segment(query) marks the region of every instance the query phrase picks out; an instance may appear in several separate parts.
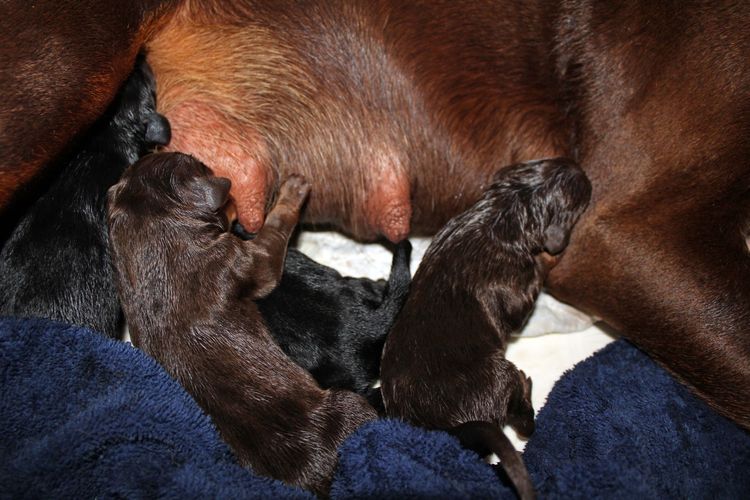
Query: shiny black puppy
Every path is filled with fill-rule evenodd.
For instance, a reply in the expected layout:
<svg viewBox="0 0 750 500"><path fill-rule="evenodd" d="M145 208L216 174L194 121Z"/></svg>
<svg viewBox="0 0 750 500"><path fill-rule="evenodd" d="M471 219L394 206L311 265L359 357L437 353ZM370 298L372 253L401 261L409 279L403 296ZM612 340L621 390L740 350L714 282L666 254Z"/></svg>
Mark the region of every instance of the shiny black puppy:
<svg viewBox="0 0 750 500"><path fill-rule="evenodd" d="M348 389L365 396L373 407L382 412L383 406L380 390L372 386L379 376L381 355L387 334L406 299L411 281L410 266L411 245L406 239L395 247L388 281L345 277L333 269L316 262L297 250L289 248L280 284L269 296L257 302L262 316L275 340L288 356L312 375L322 388Z"/></svg>
<svg viewBox="0 0 750 500"><path fill-rule="evenodd" d="M155 146L168 144L170 137L170 127L166 119L155 112L155 84L153 76L143 57L139 57L135 68L107 110L81 140L75 150L61 161L65 164L54 169L60 173L22 216L0 252L0 314L23 317L41 317L87 327L113 338L120 337L122 315L116 291L108 247L106 216L107 190L116 183L126 168Z"/></svg>

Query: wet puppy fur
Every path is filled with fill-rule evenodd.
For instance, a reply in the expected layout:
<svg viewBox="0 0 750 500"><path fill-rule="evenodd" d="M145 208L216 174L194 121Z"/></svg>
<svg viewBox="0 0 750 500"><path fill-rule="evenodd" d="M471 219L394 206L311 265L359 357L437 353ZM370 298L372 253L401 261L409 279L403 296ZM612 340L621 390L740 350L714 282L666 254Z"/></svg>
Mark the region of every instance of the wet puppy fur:
<svg viewBox="0 0 750 500"><path fill-rule="evenodd" d="M155 146L168 144L170 137L170 127L166 119L155 112L155 83L150 69L142 56L137 59L135 68L107 110L83 137L78 147L54 169L59 173L21 217L0 253L0 314L23 317L42 317L91 328L111 338L120 338L122 315L114 284L114 275L110 262L106 221L106 193L127 167Z"/></svg>
<svg viewBox="0 0 750 500"><path fill-rule="evenodd" d="M358 426L378 416L363 397L348 391L322 390L307 371L292 362L272 338L255 302L271 293L281 278L288 240L298 220L299 210L309 192L309 184L300 176L292 176L281 186L277 203L269 213L263 227L252 241L244 241L232 234L226 210L230 181L214 176L206 166L190 156L174 153L151 155L132 166L110 191L109 213L110 235L118 288L134 344L155 358L196 400L209 415L243 466L250 466L257 473L326 495L337 461L337 447Z"/></svg>
<svg viewBox="0 0 750 500"><path fill-rule="evenodd" d="M411 245L406 239L395 247L388 281L344 277L334 269L321 265L295 249L289 249L280 284L268 297L257 301L261 314L274 338L284 352L296 363L308 371L323 388L348 389L363 395L380 413L384 410L380 390L372 386L379 377L382 351L386 336L407 297L411 277L409 264Z"/></svg>
<svg viewBox="0 0 750 500"><path fill-rule="evenodd" d="M469 422L492 423L498 432L494 439L508 441L500 429L508 423L522 436L529 436L534 430L534 411L531 401L531 380L505 357L509 335L523 326L532 311L547 272L567 245L571 230L590 200L591 186L583 171L570 160L551 159L505 167L496 173L490 186L475 205L450 221L435 237L415 275L409 296L386 340L381 368L382 391L387 415L402 418L421 426L436 429L453 429ZM508 456L506 447L496 452L522 497L533 497L533 488L523 467L520 475L516 466L520 458L515 452ZM469 433L487 434L486 430L464 425L458 432L464 443L470 442Z"/></svg>

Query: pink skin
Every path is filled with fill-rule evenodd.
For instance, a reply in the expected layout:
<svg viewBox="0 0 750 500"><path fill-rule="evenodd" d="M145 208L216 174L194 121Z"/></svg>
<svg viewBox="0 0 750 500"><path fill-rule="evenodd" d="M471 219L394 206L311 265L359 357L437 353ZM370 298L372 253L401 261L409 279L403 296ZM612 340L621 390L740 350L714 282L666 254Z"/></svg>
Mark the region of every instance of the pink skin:
<svg viewBox="0 0 750 500"><path fill-rule="evenodd" d="M255 233L261 229L265 220L267 201L275 185L276 173L272 167L265 140L257 133L233 123L226 116L209 105L196 101L189 101L164 111L172 126L172 140L168 149L191 154L210 167L215 175L228 178L232 181L231 194L235 202L239 220L247 231ZM393 242L401 241L410 234L412 212L410 182L400 163L384 155L379 155L371 162L366 183L370 185L362 207L353 207L354 211L361 211L366 225L358 236L368 239L383 236ZM322 186L318 186L310 200L311 210L314 214L318 204L326 202L322 198L331 194ZM313 183L316 176L308 175Z"/></svg>
<svg viewBox="0 0 750 500"><path fill-rule="evenodd" d="M379 162L377 167L370 170L373 174L371 193L366 200L365 211L365 218L372 231L377 234L381 234L393 242L399 242L408 236L410 232L410 222L412 214L412 209L410 197L410 183L408 177L396 163L387 161Z"/></svg>

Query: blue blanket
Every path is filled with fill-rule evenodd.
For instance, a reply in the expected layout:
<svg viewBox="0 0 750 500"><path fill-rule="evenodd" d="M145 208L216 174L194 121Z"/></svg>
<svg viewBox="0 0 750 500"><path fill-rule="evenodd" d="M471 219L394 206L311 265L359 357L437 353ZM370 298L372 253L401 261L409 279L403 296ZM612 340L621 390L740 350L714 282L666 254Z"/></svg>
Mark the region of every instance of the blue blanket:
<svg viewBox="0 0 750 500"><path fill-rule="evenodd" d="M155 362L129 345L108 340L88 330L42 320L0 318L0 424L4 433L0 445L0 497L26 498L121 497L311 498L307 493L255 475L237 465L210 422L194 402ZM700 497L742 498L750 491L750 435L708 408L630 344L619 340L582 363L560 379L538 417L536 432L523 455L541 497ZM395 420L382 420L363 426L343 444L331 494L333 498L402 498L406 497L483 498L513 498L512 492L495 477L493 470L445 433L420 430Z"/></svg>

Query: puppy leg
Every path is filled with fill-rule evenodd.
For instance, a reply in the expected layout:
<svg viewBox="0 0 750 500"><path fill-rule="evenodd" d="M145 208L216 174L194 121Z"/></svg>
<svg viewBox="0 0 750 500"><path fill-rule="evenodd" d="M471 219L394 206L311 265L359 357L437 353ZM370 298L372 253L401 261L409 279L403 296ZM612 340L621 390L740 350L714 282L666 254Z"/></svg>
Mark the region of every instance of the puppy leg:
<svg viewBox="0 0 750 500"><path fill-rule="evenodd" d="M259 299L268 295L278 284L282 275L288 242L300 216L300 210L310 191L310 185L304 177L297 175L292 175L281 185L277 202L266 218L265 223L255 239L244 243L253 249L255 271L253 277L256 285L252 295L252 299Z"/></svg>
<svg viewBox="0 0 750 500"><path fill-rule="evenodd" d="M521 370L517 370L514 365L512 375L517 377L519 382L514 389L508 404L506 419L506 423L512 427L521 437L526 438L530 437L533 433L535 429L535 425L534 418L535 414L531 398L532 384L532 380Z"/></svg>

